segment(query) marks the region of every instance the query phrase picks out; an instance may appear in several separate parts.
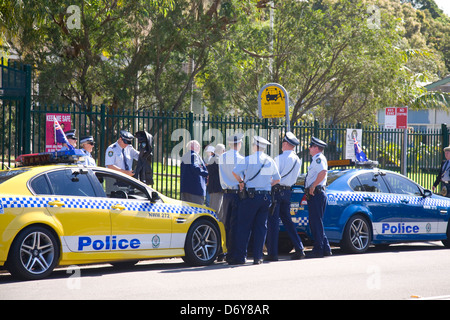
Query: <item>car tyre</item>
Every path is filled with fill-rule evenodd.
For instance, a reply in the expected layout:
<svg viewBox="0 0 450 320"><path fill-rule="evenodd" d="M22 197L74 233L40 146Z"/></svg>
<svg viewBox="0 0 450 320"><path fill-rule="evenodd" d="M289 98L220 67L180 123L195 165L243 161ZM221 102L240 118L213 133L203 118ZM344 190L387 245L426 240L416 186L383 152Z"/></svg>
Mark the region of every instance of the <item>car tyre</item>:
<svg viewBox="0 0 450 320"><path fill-rule="evenodd" d="M349 253L357 253L355 254L363 253L367 251L371 243L372 239L372 235L370 225L367 218L363 216L358 214L351 217L347 223L343 233L343 237L341 243L341 248L345 251Z"/></svg>
<svg viewBox="0 0 450 320"><path fill-rule="evenodd" d="M199 219L192 224L187 234L185 245L185 255L182 259L188 264L194 266L203 266L211 264L215 261L220 250L220 233L216 225L211 221L204 219Z"/></svg>
<svg viewBox="0 0 450 320"><path fill-rule="evenodd" d="M51 274L59 260L59 244L53 233L48 229L41 226L30 226L20 232L12 244L7 261L7 268L12 275L23 280L35 280L44 278Z"/></svg>

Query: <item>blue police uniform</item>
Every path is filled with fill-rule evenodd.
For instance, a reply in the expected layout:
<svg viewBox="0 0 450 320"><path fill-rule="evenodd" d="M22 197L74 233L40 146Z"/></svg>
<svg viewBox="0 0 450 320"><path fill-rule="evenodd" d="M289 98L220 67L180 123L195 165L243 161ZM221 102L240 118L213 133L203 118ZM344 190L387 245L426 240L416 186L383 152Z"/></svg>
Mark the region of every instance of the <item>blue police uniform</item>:
<svg viewBox="0 0 450 320"><path fill-rule="evenodd" d="M80 150L85 154L84 161L79 163L83 164L87 166L96 166L96 164L95 160L92 156L90 152L89 152L83 148ZM94 140L92 136L88 136L86 137L80 138L80 145L84 145L83 144L88 142L94 144Z"/></svg>
<svg viewBox="0 0 450 320"><path fill-rule="evenodd" d="M313 195L308 201L309 224L314 241L314 247L312 251L311 257L322 257L331 255L331 249L326 235L324 231L323 222L323 218L327 203L327 198L325 188L327 177L326 174L324 179L318 183ZM328 167L326 157L320 152L313 156L307 174L305 181L305 188L310 188L317 178L319 173L324 170L327 171ZM321 140L313 137L310 146L315 145L324 148L328 145Z"/></svg>
<svg viewBox="0 0 450 320"><path fill-rule="evenodd" d="M301 259L305 256L303 251L304 247L300 238L297 232L296 227L291 218L290 210L291 198L291 188L296 182L301 169L301 161L293 150L286 150L274 159L278 167L281 178L280 183L272 188L272 198L275 202L271 204L274 206L272 214L269 214L268 221L267 239L266 243L268 255L264 260L273 261L277 261L278 259L279 220L281 220L289 237L291 240L296 252L291 259ZM283 142L287 142L293 146L298 146L299 142L293 133L287 132Z"/></svg>
<svg viewBox="0 0 450 320"><path fill-rule="evenodd" d="M267 155L262 151L257 151L251 155L246 157L242 163L237 164L233 171L237 175L245 178L243 180L248 191L248 198L240 200L237 217L236 244L232 264L244 264L246 258L249 239L251 234L253 238L253 250L254 264L258 264L262 263L263 251L267 229L267 221L271 199L270 193L272 181L276 181L280 180L278 169L273 159ZM254 143L257 147L264 148L271 143L262 137L254 136Z"/></svg>
<svg viewBox="0 0 450 320"><path fill-rule="evenodd" d="M219 175L221 186L223 191L222 212L222 221L224 225L226 234L226 241L227 253L226 257L227 261L233 261L235 231L237 224L237 216L239 200L238 194L239 186L238 182L233 175L233 170L236 165L244 160L243 156L239 154L238 150L234 149L234 145L241 143L243 136L242 134L237 134L227 138L228 144L233 144L233 148L232 148L221 155L218 162L219 168Z"/></svg>
<svg viewBox="0 0 450 320"><path fill-rule="evenodd" d="M129 145L124 148L121 148L118 142L112 144L106 149L105 156L105 166L114 165L118 167L123 170L132 170L133 160L139 160L139 152L132 147L131 144L134 137L132 134L124 130L120 130L120 136L124 142Z"/></svg>

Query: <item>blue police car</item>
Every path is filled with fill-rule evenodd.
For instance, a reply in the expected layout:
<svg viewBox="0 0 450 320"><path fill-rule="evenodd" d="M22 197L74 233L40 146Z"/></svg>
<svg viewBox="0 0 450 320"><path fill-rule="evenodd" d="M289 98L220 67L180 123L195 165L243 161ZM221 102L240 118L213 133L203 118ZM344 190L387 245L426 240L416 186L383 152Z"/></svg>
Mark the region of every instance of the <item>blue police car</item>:
<svg viewBox="0 0 450 320"><path fill-rule="evenodd" d="M448 222L449 218L450 199L432 193L404 176L391 171L374 168L342 169L328 171L327 192L328 202L323 221L326 234L330 242L339 246L347 252L352 253L365 253L371 244L378 245L402 242L427 241L441 240L446 247L450 247ZM308 208L303 186L306 175L302 175L294 186L291 198L291 211L292 219L297 225L297 229L302 238L307 241L312 238L308 222ZM284 243L284 249L290 248L288 243L280 236L280 242Z"/></svg>

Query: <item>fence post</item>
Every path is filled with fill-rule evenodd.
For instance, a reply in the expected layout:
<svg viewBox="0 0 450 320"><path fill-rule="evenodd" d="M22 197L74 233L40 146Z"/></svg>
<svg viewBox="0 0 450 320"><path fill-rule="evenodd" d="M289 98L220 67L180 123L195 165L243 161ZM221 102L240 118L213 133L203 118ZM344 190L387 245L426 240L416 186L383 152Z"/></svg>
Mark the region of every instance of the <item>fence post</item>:
<svg viewBox="0 0 450 320"><path fill-rule="evenodd" d="M188 121L189 121L188 125L190 136L190 140L193 140L194 138L194 114L191 110L188 115Z"/></svg>
<svg viewBox="0 0 450 320"><path fill-rule="evenodd" d="M442 145L441 149L442 155L442 157L445 161L445 153L443 150L443 148L447 147L449 144L449 131L446 123L442 123L444 124L441 124L441 137Z"/></svg>
<svg viewBox="0 0 450 320"><path fill-rule="evenodd" d="M23 121L24 125L23 144L23 153L27 154L31 153L31 123L31 78L32 69L30 65L24 65L25 77L25 95L23 101L24 105L24 109Z"/></svg>
<svg viewBox="0 0 450 320"><path fill-rule="evenodd" d="M106 147L106 138L107 134L101 134L100 143L100 150L103 152L99 152L98 157L98 162L99 166L100 164L104 165L104 163L105 159L104 159ZM101 104L100 113L100 117L101 129L99 130L101 133L105 133L106 131L106 108L104 104Z"/></svg>

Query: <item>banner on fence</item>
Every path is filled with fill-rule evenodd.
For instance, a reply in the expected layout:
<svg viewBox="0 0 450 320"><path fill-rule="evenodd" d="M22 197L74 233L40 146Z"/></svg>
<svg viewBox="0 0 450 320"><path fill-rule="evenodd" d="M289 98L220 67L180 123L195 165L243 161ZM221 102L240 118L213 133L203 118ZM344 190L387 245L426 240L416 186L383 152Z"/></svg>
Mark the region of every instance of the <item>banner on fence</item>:
<svg viewBox="0 0 450 320"><path fill-rule="evenodd" d="M51 113L46 113L46 139L45 152L52 152L60 150L62 148L62 144L56 142L56 137L54 127L54 118L56 118L62 128L63 132L65 132L71 129L71 114Z"/></svg>
<svg viewBox="0 0 450 320"><path fill-rule="evenodd" d="M346 142L345 155L345 159L350 159L354 161L356 160L360 160L356 158L355 151L355 140L357 141L361 141L362 139L362 129L346 129Z"/></svg>

